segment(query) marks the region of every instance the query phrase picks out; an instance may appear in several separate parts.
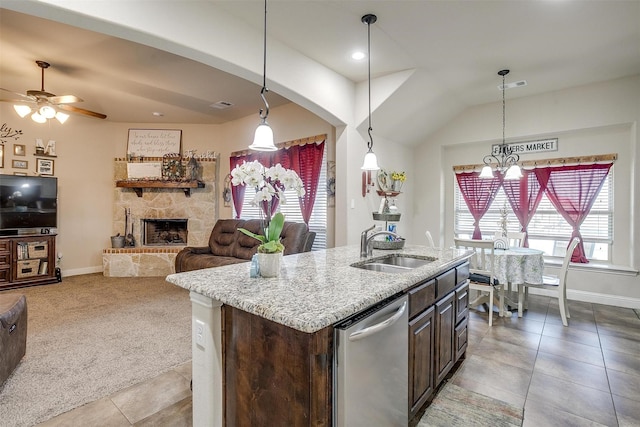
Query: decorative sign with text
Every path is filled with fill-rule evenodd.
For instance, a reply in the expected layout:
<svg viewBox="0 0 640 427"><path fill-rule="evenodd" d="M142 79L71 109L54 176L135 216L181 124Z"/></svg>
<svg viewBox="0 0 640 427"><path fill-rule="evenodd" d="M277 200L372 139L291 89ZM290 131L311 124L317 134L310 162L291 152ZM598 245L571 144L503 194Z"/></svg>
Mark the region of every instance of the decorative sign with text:
<svg viewBox="0 0 640 427"><path fill-rule="evenodd" d="M181 154L181 130L161 129L129 129L127 152L127 157L162 157L166 154L173 153Z"/></svg>
<svg viewBox="0 0 640 427"><path fill-rule="evenodd" d="M507 145L513 154L525 154L545 152L554 151L558 151L558 138L548 139L540 140L509 143ZM492 154L496 155L500 154L500 144L494 144L492 147Z"/></svg>

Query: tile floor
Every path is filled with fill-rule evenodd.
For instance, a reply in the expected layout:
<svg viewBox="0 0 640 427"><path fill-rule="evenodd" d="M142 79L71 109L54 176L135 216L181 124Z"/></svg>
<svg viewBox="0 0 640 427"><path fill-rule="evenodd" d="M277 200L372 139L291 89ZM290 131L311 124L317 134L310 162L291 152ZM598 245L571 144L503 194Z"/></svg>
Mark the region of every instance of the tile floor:
<svg viewBox="0 0 640 427"><path fill-rule="evenodd" d="M467 358L451 380L457 385L524 408L524 426L640 426L640 320L637 310L570 301L570 327L562 327L556 299L531 295L529 309L520 320L515 312L511 318L500 318L494 315L494 327L488 328L486 313L473 310L470 317L470 334ZM57 426L191 426L191 393L188 387L192 369L188 363L165 374L39 424L46 427Z"/></svg>

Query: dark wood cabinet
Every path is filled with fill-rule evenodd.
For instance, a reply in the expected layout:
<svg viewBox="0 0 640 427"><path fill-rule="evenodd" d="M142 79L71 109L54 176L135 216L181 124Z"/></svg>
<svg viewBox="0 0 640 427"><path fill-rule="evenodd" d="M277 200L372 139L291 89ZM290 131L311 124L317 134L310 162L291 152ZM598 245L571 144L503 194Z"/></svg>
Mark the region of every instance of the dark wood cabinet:
<svg viewBox="0 0 640 427"><path fill-rule="evenodd" d="M312 334L301 332L229 306L223 306L223 336L225 401L225 425L234 427L279 425L296 426L331 426L331 404L333 349L333 327L328 327Z"/></svg>
<svg viewBox="0 0 640 427"><path fill-rule="evenodd" d="M53 283L57 282L55 271L55 235L47 234L40 235L20 236L6 236L0 237L0 290L19 287Z"/></svg>
<svg viewBox="0 0 640 427"><path fill-rule="evenodd" d="M468 263L464 263L429 280L423 282L408 290L409 300L409 411L410 419L414 418L430 401L438 387L465 354L467 346L468 318Z"/></svg>
<svg viewBox="0 0 640 427"><path fill-rule="evenodd" d="M409 322L409 407L410 418L413 418L421 408L429 399L433 393L434 389L433 370L433 359L435 338L434 321L435 308L432 306Z"/></svg>
<svg viewBox="0 0 640 427"><path fill-rule="evenodd" d="M454 362L454 337L455 321L456 317L455 312L455 293L451 292L441 300L436 303L435 312L435 339L437 344L434 359L436 384L439 384L447 375L453 366Z"/></svg>

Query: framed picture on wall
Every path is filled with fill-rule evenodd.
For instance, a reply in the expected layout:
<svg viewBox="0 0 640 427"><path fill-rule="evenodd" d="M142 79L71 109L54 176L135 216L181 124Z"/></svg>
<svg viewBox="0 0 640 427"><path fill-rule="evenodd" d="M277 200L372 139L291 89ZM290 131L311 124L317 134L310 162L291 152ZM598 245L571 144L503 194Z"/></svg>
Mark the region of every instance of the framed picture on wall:
<svg viewBox="0 0 640 427"><path fill-rule="evenodd" d="M12 160L12 167L16 169L28 169L28 161L24 160L14 160L16 159Z"/></svg>
<svg viewBox="0 0 640 427"><path fill-rule="evenodd" d="M19 144L15 144L13 145L14 151L14 155L17 156L26 156L26 149L25 145Z"/></svg>
<svg viewBox="0 0 640 427"><path fill-rule="evenodd" d="M36 168L36 173L40 175L44 175L46 176L53 175L54 173L54 160L50 159L43 159L39 158L35 160L37 161Z"/></svg>
<svg viewBox="0 0 640 427"><path fill-rule="evenodd" d="M0 168L4 168L4 145L0 145Z"/></svg>

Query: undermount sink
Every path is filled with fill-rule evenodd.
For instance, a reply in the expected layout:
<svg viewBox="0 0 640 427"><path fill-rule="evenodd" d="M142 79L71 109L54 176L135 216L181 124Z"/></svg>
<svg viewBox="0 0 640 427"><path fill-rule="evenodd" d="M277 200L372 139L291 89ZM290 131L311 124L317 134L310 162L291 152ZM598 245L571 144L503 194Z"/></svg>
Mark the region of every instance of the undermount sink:
<svg viewBox="0 0 640 427"><path fill-rule="evenodd" d="M436 258L423 256L413 256L401 254L393 254L379 257L351 264L352 267L373 271L391 273L405 273L428 264L436 260Z"/></svg>

